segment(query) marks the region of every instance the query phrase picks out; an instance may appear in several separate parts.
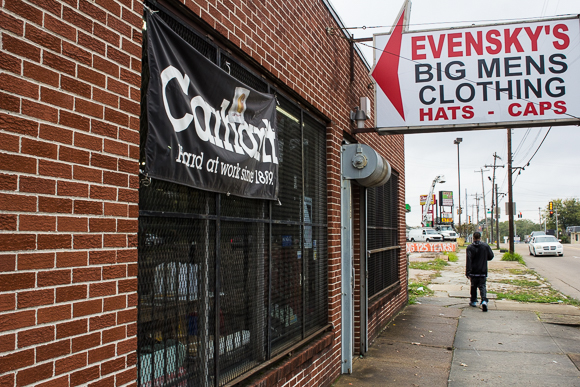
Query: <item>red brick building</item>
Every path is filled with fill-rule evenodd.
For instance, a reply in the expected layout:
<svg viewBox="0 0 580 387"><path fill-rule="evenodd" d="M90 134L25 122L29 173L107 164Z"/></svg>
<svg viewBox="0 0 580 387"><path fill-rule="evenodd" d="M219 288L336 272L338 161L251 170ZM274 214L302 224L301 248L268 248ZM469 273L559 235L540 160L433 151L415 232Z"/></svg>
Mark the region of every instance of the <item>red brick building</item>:
<svg viewBox="0 0 580 387"><path fill-rule="evenodd" d="M144 4L139 1L4 0L0 18L0 386L115 385L328 385L343 372L349 372L353 355L364 353L382 328L407 301L407 285L403 202L405 185L404 140L402 135L355 134L350 114L365 96L374 101L374 88L368 65L351 45L338 16L326 0L281 2L172 1L146 3L169 27L222 70L258 92L276 95L280 160L278 201L242 198L196 189L144 176L144 143L147 131L148 48L144 43ZM343 177L342 149L356 143L368 144L393 167L387 184L369 189Z"/></svg>

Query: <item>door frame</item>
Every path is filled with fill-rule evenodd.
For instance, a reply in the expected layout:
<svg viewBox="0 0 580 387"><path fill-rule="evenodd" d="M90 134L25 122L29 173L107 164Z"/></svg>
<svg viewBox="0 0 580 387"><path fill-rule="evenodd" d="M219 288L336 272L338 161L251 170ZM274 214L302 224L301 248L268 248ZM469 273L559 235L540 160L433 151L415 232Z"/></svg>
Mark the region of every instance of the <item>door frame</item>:
<svg viewBox="0 0 580 387"><path fill-rule="evenodd" d="M354 342L354 249L353 238L354 232L353 228L352 181L341 176L341 313L341 374L352 374L352 369Z"/></svg>

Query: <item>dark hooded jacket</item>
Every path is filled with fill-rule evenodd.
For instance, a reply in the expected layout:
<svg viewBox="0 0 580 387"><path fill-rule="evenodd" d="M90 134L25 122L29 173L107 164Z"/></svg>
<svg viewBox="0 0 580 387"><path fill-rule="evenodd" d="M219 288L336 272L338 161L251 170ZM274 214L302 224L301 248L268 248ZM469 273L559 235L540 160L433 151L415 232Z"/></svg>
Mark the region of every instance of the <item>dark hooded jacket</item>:
<svg viewBox="0 0 580 387"><path fill-rule="evenodd" d="M467 247L466 254L466 276L487 276L488 268L487 262L493 259L494 255L489 245L484 242L477 240Z"/></svg>

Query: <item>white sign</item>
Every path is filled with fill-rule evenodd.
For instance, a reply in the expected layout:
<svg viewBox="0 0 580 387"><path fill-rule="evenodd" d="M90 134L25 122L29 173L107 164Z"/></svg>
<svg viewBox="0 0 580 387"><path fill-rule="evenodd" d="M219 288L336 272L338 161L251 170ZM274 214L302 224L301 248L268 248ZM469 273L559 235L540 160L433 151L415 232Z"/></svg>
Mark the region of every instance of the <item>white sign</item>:
<svg viewBox="0 0 580 387"><path fill-rule="evenodd" d="M505 202L505 209L506 215L510 215L509 206L509 202ZM517 203L513 202L513 210L512 214L515 215L516 213L516 204Z"/></svg>
<svg viewBox="0 0 580 387"><path fill-rule="evenodd" d="M376 126L379 132L396 132L403 133L433 131L437 129L476 129L523 126L537 126L580 122L580 24L578 18L561 18L511 24L500 24L440 30L409 32L403 31L404 11L400 16L391 34L374 35L376 57L372 75L376 82Z"/></svg>

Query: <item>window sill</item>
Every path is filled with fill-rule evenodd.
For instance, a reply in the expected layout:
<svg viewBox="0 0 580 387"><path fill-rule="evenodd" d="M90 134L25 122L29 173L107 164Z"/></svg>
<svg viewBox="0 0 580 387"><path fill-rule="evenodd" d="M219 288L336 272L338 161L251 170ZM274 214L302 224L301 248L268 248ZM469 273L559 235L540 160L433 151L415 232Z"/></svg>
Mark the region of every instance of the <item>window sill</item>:
<svg viewBox="0 0 580 387"><path fill-rule="evenodd" d="M241 385L267 387L277 385L278 381L294 371L333 344L334 340L335 334L332 330L332 324L328 324L305 339L251 370L235 379L225 385L227 387L239 386ZM264 373L255 379L250 381L249 378L262 371ZM290 357L284 361L284 357ZM268 369L271 365L273 367Z"/></svg>

